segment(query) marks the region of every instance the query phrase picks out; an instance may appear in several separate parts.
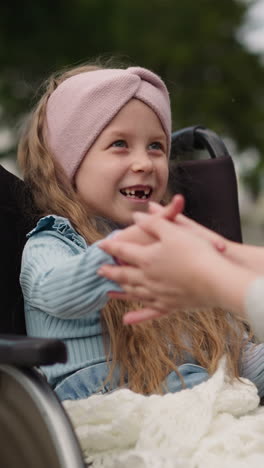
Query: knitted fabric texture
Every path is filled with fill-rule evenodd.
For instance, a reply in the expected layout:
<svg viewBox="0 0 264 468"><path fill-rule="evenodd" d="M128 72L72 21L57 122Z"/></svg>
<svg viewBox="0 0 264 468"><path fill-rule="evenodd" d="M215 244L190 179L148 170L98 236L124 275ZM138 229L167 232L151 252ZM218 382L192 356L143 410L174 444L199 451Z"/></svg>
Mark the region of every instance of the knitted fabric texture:
<svg viewBox="0 0 264 468"><path fill-rule="evenodd" d="M127 69L103 69L82 73L69 78L60 84L51 95L47 103L45 138L54 158L59 162L69 179L72 180L85 155L100 134L121 109L133 98L139 99L153 110L158 117L166 134L168 145L168 155L170 150L171 130L171 116L169 94L163 81L154 73L146 69L138 67L131 67Z"/></svg>
<svg viewBox="0 0 264 468"><path fill-rule="evenodd" d="M81 445L86 463L92 463L93 468L223 468L263 468L264 464L264 407L258 407L259 401L256 389L253 384L245 380L230 382L225 370L225 361L221 360L217 372L207 381L190 389L173 394L145 396L122 389L106 395L96 395L86 399L74 401L65 401L64 406L70 417Z"/></svg>

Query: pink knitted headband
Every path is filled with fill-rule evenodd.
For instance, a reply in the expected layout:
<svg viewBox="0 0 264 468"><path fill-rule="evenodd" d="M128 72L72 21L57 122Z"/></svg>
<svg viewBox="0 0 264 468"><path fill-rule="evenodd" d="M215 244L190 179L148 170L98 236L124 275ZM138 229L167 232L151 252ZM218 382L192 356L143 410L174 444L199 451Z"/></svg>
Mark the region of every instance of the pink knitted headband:
<svg viewBox="0 0 264 468"><path fill-rule="evenodd" d="M171 116L169 95L164 82L154 73L146 69L138 67L131 67L125 70L121 69L102 69L78 74L67 79L59 85L51 95L48 101L46 115L46 141L55 158L64 169L68 177L72 180L85 155L102 131L128 101L132 98L137 98L149 106L159 118L167 137L169 150L171 138Z"/></svg>

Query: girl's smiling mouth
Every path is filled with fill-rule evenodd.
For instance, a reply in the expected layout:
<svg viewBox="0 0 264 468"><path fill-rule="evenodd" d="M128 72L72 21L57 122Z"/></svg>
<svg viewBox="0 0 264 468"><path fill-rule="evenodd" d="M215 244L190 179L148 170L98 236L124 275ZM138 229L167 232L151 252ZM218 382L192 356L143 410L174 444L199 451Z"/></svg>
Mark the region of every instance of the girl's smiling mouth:
<svg viewBox="0 0 264 468"><path fill-rule="evenodd" d="M135 186L131 186L120 189L120 193L124 196L129 199L132 199L138 201L142 200L143 201L150 199L153 191L152 187L148 185L133 185Z"/></svg>

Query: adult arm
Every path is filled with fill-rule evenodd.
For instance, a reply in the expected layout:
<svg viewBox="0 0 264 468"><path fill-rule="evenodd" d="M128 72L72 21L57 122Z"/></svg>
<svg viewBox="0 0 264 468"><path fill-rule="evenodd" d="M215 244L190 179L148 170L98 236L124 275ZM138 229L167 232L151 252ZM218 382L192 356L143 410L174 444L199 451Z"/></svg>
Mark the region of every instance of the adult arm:
<svg viewBox="0 0 264 468"><path fill-rule="evenodd" d="M120 283L128 298L136 298L142 300L146 306L143 310L129 312L126 316L126 323L132 323L164 314L174 310L178 307L217 306L230 309L250 320L250 312L246 307L246 297L248 289L258 276L255 272L229 260L220 253L207 241L199 237L182 226L177 226L160 218L149 217L142 219L137 224L157 239L151 246L143 247L129 243L122 243L115 240L104 242L102 246L107 252L117 256L130 265L117 267L105 266L100 269L100 274Z"/></svg>
<svg viewBox="0 0 264 468"><path fill-rule="evenodd" d="M227 239L215 232L203 226L187 217L182 214L182 210L180 208L180 201L181 195L175 195L168 206L164 208L154 202L150 206L150 212L161 216L166 219L169 219L177 225L182 226L211 243L218 251L223 253L226 258L240 265L253 270L257 273L264 275L264 247L256 246L234 242ZM182 201L182 208L184 205L184 201Z"/></svg>

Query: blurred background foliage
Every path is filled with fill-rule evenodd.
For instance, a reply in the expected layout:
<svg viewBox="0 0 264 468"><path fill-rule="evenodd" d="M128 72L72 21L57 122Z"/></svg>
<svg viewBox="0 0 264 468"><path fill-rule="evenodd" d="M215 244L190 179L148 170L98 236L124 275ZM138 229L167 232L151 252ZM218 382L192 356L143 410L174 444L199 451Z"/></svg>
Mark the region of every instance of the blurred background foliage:
<svg viewBox="0 0 264 468"><path fill-rule="evenodd" d="M173 113L174 129L199 123L234 141L238 152L254 147L259 155L253 168L247 173L246 182L255 196L260 192L264 168L264 68L257 54L252 53L240 39L239 32L245 21L249 2L236 0L148 0L36 0L12 1L2 0L0 8L0 129L12 129L13 141L1 152L0 156L14 154L17 130L23 118L32 107L36 98L36 92L41 82L51 73L63 67L83 63L99 56L109 57L115 56L129 64L149 67L161 75L170 89Z"/></svg>

